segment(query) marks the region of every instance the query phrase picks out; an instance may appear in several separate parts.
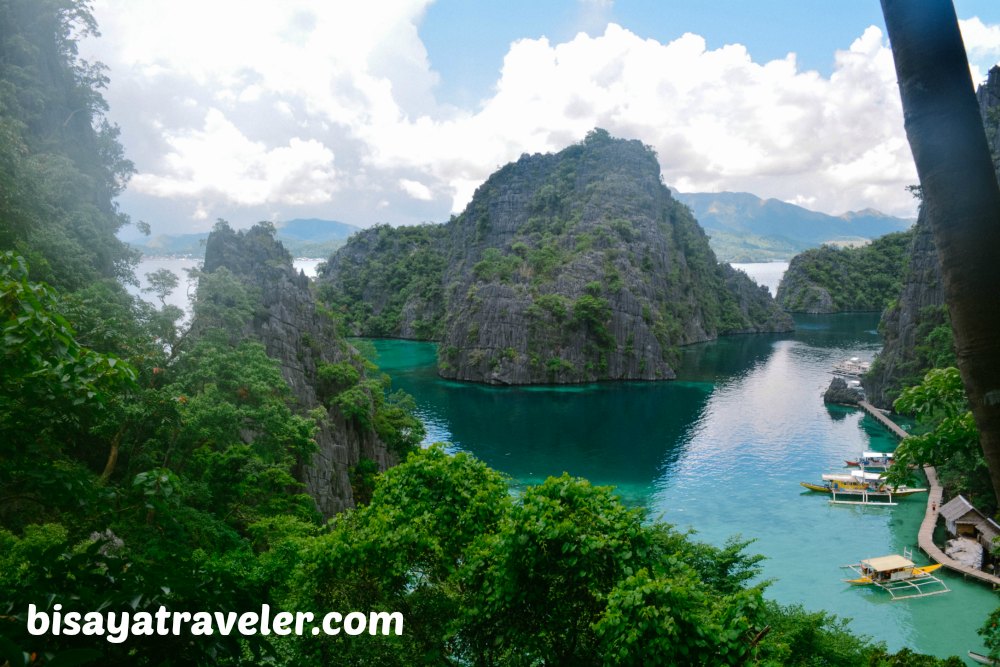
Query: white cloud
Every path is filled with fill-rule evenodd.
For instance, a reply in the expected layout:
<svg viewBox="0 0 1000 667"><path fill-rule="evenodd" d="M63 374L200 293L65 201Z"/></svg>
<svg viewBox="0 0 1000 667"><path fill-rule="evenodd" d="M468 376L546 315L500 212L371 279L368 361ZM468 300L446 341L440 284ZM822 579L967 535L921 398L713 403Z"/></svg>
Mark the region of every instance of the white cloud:
<svg viewBox="0 0 1000 667"><path fill-rule="evenodd" d="M326 215L339 218L352 205L352 222L440 220L448 214L439 203L450 198L452 212L462 209L488 174L525 152L560 150L599 125L617 136L639 139L657 149L666 183L683 191L740 190L809 205L833 213L869 207L912 215L915 203L903 187L917 180L905 136L891 55L883 34L873 26L836 55L831 76L800 70L794 54L766 63L754 62L744 46L736 44L708 50L704 38L690 33L664 44L612 24L593 36L583 33L564 43L525 38L511 44L492 94L473 110L438 105L433 95L437 79L417 30L431 0L382 0L378 3L242 0L99 0L94 9L105 37L84 46L110 65L112 115L122 126L127 149L140 170L129 191L147 196L183 199L199 218L226 206L327 206ZM1000 28L975 18L961 22L966 45L980 67L1000 57ZM610 0L580 0L581 11L606 11Z"/></svg>
<svg viewBox="0 0 1000 667"><path fill-rule="evenodd" d="M408 179L399 179L399 187L411 197L419 200L428 201L432 200L434 196L430 188L421 182Z"/></svg>
<svg viewBox="0 0 1000 667"><path fill-rule="evenodd" d="M835 70L830 78L798 70L794 55L764 64L755 63L740 44L708 50L702 37L688 33L667 44L645 39L612 24L599 38L581 34L568 42L554 45L545 39L516 41L507 55L495 95L477 113L440 121L424 117L360 130L370 148L369 162L377 167L405 166L432 174L456 192L454 210L463 207L471 193L470 182L479 182L497 167L525 152L556 150L583 137L588 130L599 125L620 136L639 138L657 149L666 182L686 190L744 190L779 199L813 198L816 208L833 212L870 206L910 214L913 202L903 187L916 179L905 137L891 54L878 28L871 27L847 49L836 54Z"/></svg>
<svg viewBox="0 0 1000 667"><path fill-rule="evenodd" d="M141 173L133 178L132 187L141 193L162 197L204 198L215 195L237 205L256 205L273 202L295 205L328 201L335 186L334 154L317 140L290 139L287 145L269 149L263 143L250 140L217 109L210 109L206 116L203 129L166 132L165 139L171 150L164 158L162 174ZM202 220L207 214L204 203L200 201L194 217Z"/></svg>
<svg viewBox="0 0 1000 667"><path fill-rule="evenodd" d="M964 43L970 59L970 67L974 83L978 83L985 80L987 71L1000 60L1000 25L986 25L977 16L967 20L960 20L959 23Z"/></svg>

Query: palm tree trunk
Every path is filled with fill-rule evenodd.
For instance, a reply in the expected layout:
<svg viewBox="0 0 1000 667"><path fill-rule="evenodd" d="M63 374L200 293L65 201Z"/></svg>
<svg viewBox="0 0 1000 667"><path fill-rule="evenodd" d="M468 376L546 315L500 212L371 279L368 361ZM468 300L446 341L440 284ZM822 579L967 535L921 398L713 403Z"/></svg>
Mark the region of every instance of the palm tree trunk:
<svg viewBox="0 0 1000 667"><path fill-rule="evenodd" d="M906 131L923 191L923 202L940 256L946 299L954 331L958 365L980 435L980 443L989 468L995 494L1000 500L1000 192L971 79L966 53L951 0L881 0L902 98Z"/></svg>

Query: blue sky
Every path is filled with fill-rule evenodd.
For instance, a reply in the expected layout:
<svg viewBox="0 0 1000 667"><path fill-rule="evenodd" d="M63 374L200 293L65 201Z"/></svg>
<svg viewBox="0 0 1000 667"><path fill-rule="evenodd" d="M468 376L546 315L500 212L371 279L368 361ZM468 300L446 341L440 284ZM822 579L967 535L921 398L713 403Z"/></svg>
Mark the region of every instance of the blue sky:
<svg viewBox="0 0 1000 667"><path fill-rule="evenodd" d="M602 32L607 22L614 22L642 36L668 43L688 31L705 36L708 49L736 43L744 44L756 62L783 58L788 52L795 52L802 69L814 69L828 77L833 68L833 53L851 42L871 24L885 30L878 0L845 0L834 2L771 0L716 0L712 1L644 0L622 0L599 2L510 0L500 1L438 0L429 7L419 31L427 48L431 65L441 74L440 99L462 105L474 104L490 93L510 43L522 38L546 36L555 41L566 41L580 31ZM1000 4L994 0L970 0L956 2L956 13L963 18L977 16L992 24L1000 23Z"/></svg>
<svg viewBox="0 0 1000 667"><path fill-rule="evenodd" d="M157 233L205 230L220 216L242 227L261 219L323 217L360 225L441 221L463 208L478 185L494 170L524 153L555 151L577 141L596 125L655 147L666 184L684 191L747 191L835 214L868 207L910 216L916 207L904 188L916 179L905 138L890 54L877 1L806 2L790 0L672 2L645 0L474 1L466 0L381 0L365 3L310 0L94 0L102 37L83 44L83 54L110 65L110 118L121 126L123 144L140 171L120 200L124 211L151 224ZM956 5L976 79L1000 59L1000 2L963 0Z"/></svg>

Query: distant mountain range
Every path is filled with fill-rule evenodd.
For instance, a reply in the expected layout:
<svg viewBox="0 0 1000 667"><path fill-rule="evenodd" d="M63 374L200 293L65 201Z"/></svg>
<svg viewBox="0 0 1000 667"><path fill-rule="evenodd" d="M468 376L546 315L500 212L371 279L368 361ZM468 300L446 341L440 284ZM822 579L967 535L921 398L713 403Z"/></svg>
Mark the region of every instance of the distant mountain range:
<svg viewBox="0 0 1000 667"><path fill-rule="evenodd" d="M690 207L696 218L710 237L710 245L721 261L740 262L787 260L803 250L825 244L859 244L888 233L907 230L915 220L895 217L870 209L833 216L774 199L762 199L752 194L728 192L714 193L683 193L672 191L675 198Z"/></svg>
<svg viewBox="0 0 1000 667"><path fill-rule="evenodd" d="M287 222L277 224L277 237L294 257L327 258L360 228L346 223L335 221L312 218L308 219L294 219ZM132 240L130 244L140 249L147 256L203 256L205 251L205 241L209 234L205 232L193 234L161 235L148 239Z"/></svg>
<svg viewBox="0 0 1000 667"><path fill-rule="evenodd" d="M895 217L870 209L833 216L774 199L762 199L750 193L683 193L671 191L675 198L690 207L699 223L710 237L710 245L720 261L736 262L786 261L803 250L826 244L857 245L888 233L907 230L914 220ZM278 226L277 237L294 257L327 258L360 228L347 223L311 218L291 220ZM196 234L162 235L130 242L149 256L203 256L207 232Z"/></svg>

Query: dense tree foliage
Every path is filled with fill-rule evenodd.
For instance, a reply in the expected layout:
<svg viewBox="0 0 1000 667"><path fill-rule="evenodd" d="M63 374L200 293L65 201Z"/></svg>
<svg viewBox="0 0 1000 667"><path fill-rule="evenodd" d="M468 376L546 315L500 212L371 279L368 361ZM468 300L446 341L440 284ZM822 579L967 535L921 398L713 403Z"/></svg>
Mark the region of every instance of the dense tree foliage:
<svg viewBox="0 0 1000 667"><path fill-rule="evenodd" d="M335 283L322 283L320 296L343 321L346 332L352 335L379 336L398 336L405 333L423 339L439 339L443 333L444 299L442 280L446 257L441 241L445 235L441 225L421 225L392 228L388 225L377 225L351 237L331 262L337 263ZM411 332L402 331L404 308L420 303L421 314L413 323ZM318 272L321 278L334 274L333 266L321 266Z"/></svg>
<svg viewBox="0 0 1000 667"><path fill-rule="evenodd" d="M295 533L271 547L295 561L291 577L279 585L285 605L300 608L402 610L407 621L404 636L300 637L279 646L279 653L354 665L470 664L475 665L720 665L725 664L812 665L818 655L829 665L939 665L940 661L904 652L890 656L884 648L849 633L836 617L763 601L761 585L751 585L759 558L745 554L747 542L733 541L722 549L699 543L663 524L649 523L641 510L625 508L611 490L569 477L551 478L514 499L508 492L504 478L467 454L447 455L439 446L415 453L403 464L380 476L371 504L336 519L328 532L318 535Z"/></svg>
<svg viewBox="0 0 1000 667"><path fill-rule="evenodd" d="M827 245L800 253L793 258L778 289L776 297L782 307L791 312L824 312L881 311L899 296L908 261L913 231L888 234L878 238L866 245L858 247L839 247Z"/></svg>
<svg viewBox="0 0 1000 667"><path fill-rule="evenodd" d="M990 515L997 509L985 460L978 445L979 433L971 414L958 369L951 367L929 370L921 383L904 389L894 405L896 412L914 416L918 422L916 431L900 443L896 450L895 464L890 471L891 478L901 482L910 476L910 467L916 465L931 465L936 467L947 498L961 494Z"/></svg>
<svg viewBox="0 0 1000 667"><path fill-rule="evenodd" d="M75 0L4 0L0 5L0 221L0 247L17 251L29 260L33 279L43 279L58 287L80 288L101 277L129 278L136 256L113 235L128 219L112 200L121 192L134 169L117 141L118 130L103 117L107 106L100 92L107 80L102 65L87 63L77 57L76 37L97 31L86 4Z"/></svg>

